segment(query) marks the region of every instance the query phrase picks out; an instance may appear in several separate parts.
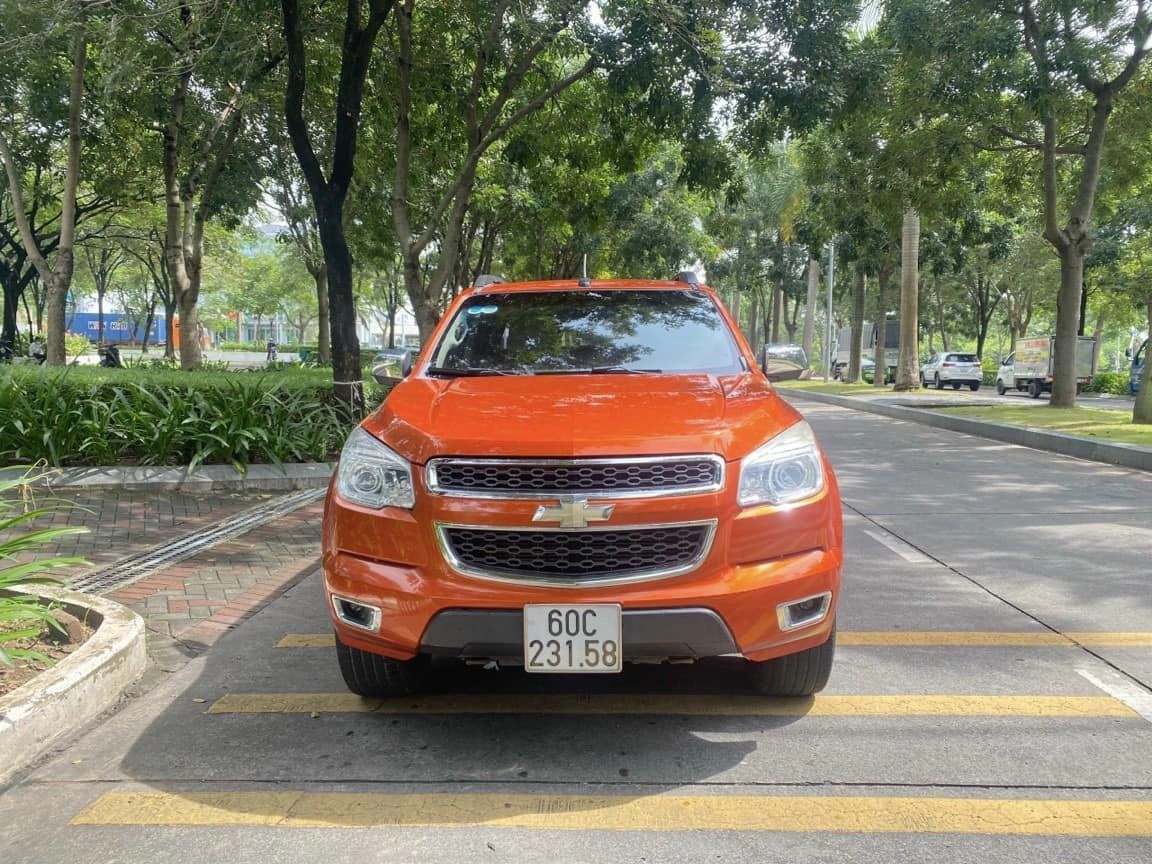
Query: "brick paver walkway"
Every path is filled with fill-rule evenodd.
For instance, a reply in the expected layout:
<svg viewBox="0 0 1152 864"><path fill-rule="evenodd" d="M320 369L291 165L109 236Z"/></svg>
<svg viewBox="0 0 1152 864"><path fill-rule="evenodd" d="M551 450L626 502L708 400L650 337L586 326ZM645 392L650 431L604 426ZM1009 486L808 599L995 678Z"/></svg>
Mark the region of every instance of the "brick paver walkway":
<svg viewBox="0 0 1152 864"><path fill-rule="evenodd" d="M193 557L108 593L109 598L128 605L143 616L152 635L175 639L196 650L210 645L224 632L249 617L297 581L317 569L320 558L320 523L323 504L319 501L206 550Z"/></svg>
<svg viewBox="0 0 1152 864"><path fill-rule="evenodd" d="M88 533L64 537L49 547L49 551L59 555L84 557L95 565L109 564L133 554L159 546L167 541L207 526L267 500L277 493L243 492L194 493L173 491L104 490L61 490L50 494L37 489L38 502L51 506L53 498L66 507L36 523L36 527L63 526L84 526L90 529Z"/></svg>

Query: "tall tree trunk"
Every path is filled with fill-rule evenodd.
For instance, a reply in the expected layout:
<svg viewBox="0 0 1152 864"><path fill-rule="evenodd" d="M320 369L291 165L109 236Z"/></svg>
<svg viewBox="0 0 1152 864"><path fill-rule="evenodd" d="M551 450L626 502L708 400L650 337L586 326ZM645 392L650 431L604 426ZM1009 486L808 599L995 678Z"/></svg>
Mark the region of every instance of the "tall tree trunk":
<svg viewBox="0 0 1152 864"><path fill-rule="evenodd" d="M73 35L72 68L68 114L69 129L65 175L61 198L60 228L54 264L50 265L36 240L24 201L22 172L18 169L5 137L0 133L0 159L7 175L14 220L25 251L39 275L44 291L44 306L47 318L46 347L47 365L62 366L67 362L65 346L66 324L66 301L74 270L76 206L80 167L81 147L80 127L87 56L87 35L83 6ZM43 323L38 320L38 329L43 331ZM38 303L37 314L39 319L41 308Z"/></svg>
<svg viewBox="0 0 1152 864"><path fill-rule="evenodd" d="M915 209L908 208L903 216L901 251L900 335L899 348L899 358L895 386L896 391L916 390L919 386L918 302L919 296L918 263L920 232L920 215Z"/></svg>
<svg viewBox="0 0 1152 864"><path fill-rule="evenodd" d="M104 301L105 291L99 284L97 287L98 313L98 344L103 345L105 340L104 335L105 328L104 309Z"/></svg>
<svg viewBox="0 0 1152 864"><path fill-rule="evenodd" d="M874 348L874 375L873 386L879 388L886 387L888 374L887 359L887 329L888 289L892 268L890 264L885 262L880 265L877 276L877 299Z"/></svg>
<svg viewBox="0 0 1152 864"><path fill-rule="evenodd" d="M156 304L154 295L147 308L141 343L141 354L147 354L151 333L151 329L155 320Z"/></svg>
<svg viewBox="0 0 1152 864"><path fill-rule="evenodd" d="M1147 319L1149 338L1145 348L1144 359L1144 367L1133 410L1133 423L1142 424L1152 424L1152 301L1147 305Z"/></svg>
<svg viewBox="0 0 1152 864"><path fill-rule="evenodd" d="M175 354L174 333L175 323L176 303L167 301L164 304L165 329L166 337L164 351L164 357L168 359L175 359Z"/></svg>
<svg viewBox="0 0 1152 864"><path fill-rule="evenodd" d="M811 363L813 344L815 320L815 313L819 290L821 270L820 263L817 258L810 255L808 263L807 284L807 293L802 335L802 347L806 356Z"/></svg>
<svg viewBox="0 0 1152 864"><path fill-rule="evenodd" d="M782 287L777 286L773 289L772 296L772 313L771 342L776 343L781 342L781 325L784 315L785 304L784 301L784 292Z"/></svg>
<svg viewBox="0 0 1152 864"><path fill-rule="evenodd" d="M1068 243L1061 251L1061 282L1057 299L1057 316L1054 347L1052 396L1049 403L1053 407L1074 407L1076 402L1076 351L1079 322L1080 296L1083 282L1084 251L1081 243Z"/></svg>
<svg viewBox="0 0 1152 864"><path fill-rule="evenodd" d="M860 376L866 289L866 276L862 264L858 262L854 264L853 279L853 312L851 322L850 334L851 341L847 374L844 379L848 383L854 383L859 380Z"/></svg>
<svg viewBox="0 0 1152 864"><path fill-rule="evenodd" d="M317 357L319 364L326 366L332 363L330 325L330 308L327 267L326 263L320 262L313 273L316 285L317 307L318 312Z"/></svg>
<svg viewBox="0 0 1152 864"><path fill-rule="evenodd" d="M760 306L761 307L759 292L754 292L752 298L749 326L749 342L755 355L759 353L758 341L759 339L759 328L761 316Z"/></svg>

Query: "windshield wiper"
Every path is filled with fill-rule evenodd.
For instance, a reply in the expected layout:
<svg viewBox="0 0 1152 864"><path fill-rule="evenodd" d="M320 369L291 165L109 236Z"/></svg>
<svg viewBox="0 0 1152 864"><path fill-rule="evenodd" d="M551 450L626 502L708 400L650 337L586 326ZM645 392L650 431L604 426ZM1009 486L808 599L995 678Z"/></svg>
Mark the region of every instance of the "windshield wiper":
<svg viewBox="0 0 1152 864"><path fill-rule="evenodd" d="M444 377L473 377L506 376L523 374L515 371L475 367L461 367L457 368L432 366L427 369L427 374Z"/></svg>
<svg viewBox="0 0 1152 864"><path fill-rule="evenodd" d="M581 375L604 374L659 374L664 370L658 369L634 369L619 365L608 365L602 366L575 368L534 370L533 374L540 375Z"/></svg>

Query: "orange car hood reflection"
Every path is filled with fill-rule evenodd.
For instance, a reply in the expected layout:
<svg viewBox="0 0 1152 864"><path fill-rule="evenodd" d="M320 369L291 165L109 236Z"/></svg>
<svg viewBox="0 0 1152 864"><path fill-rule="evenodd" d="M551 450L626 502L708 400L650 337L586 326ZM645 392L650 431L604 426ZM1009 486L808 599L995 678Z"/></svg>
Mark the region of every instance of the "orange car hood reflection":
<svg viewBox="0 0 1152 864"><path fill-rule="evenodd" d="M401 382L363 426L407 459L420 464L441 455L473 456L572 457L690 453L718 453L728 460L739 459L800 418L756 372L730 376L624 374L485 377L448 379L417 376Z"/></svg>

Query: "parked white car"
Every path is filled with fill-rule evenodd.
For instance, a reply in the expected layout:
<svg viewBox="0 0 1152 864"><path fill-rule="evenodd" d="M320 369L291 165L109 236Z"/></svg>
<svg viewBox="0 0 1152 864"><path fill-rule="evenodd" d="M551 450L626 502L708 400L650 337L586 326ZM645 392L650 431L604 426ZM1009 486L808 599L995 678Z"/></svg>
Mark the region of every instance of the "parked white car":
<svg viewBox="0 0 1152 864"><path fill-rule="evenodd" d="M970 353L944 352L938 354L934 352L927 362L921 366L921 383L923 387L933 386L939 390L949 383L956 391L963 385L967 385L971 391L977 391L981 384L983 371L979 356Z"/></svg>

